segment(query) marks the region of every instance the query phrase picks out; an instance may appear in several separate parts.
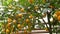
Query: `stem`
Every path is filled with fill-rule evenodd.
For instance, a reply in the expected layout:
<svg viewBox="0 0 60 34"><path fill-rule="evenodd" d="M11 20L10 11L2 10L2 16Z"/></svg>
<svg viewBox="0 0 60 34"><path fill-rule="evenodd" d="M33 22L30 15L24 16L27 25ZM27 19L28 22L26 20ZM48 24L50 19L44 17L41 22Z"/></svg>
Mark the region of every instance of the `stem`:
<svg viewBox="0 0 60 34"><path fill-rule="evenodd" d="M50 16L51 18L50 12L47 11L47 15L49 27L49 33L52 34L51 24L50 21Z"/></svg>
<svg viewBox="0 0 60 34"><path fill-rule="evenodd" d="M41 17L42 19L44 23L45 23L47 28L48 28L48 26L46 22L45 21L41 15Z"/></svg>
<svg viewBox="0 0 60 34"><path fill-rule="evenodd" d="M42 17L43 22L45 23L47 28L48 28L48 27L44 19Z"/></svg>
<svg viewBox="0 0 60 34"><path fill-rule="evenodd" d="M50 21L48 18L49 28L49 30L50 34L52 34L51 26Z"/></svg>
<svg viewBox="0 0 60 34"><path fill-rule="evenodd" d="M36 20L34 16L33 21L34 24L32 25L32 29L34 29L35 24L35 20Z"/></svg>

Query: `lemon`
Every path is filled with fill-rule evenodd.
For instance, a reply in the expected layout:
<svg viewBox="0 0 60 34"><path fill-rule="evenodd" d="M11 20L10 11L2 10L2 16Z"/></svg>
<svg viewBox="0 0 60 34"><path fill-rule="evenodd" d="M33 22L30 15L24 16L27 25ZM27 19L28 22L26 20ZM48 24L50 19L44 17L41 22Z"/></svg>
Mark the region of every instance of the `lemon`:
<svg viewBox="0 0 60 34"><path fill-rule="evenodd" d="M13 23L16 23L16 20L14 18Z"/></svg>
<svg viewBox="0 0 60 34"><path fill-rule="evenodd" d="M19 23L17 26L20 30L21 26Z"/></svg>
<svg viewBox="0 0 60 34"><path fill-rule="evenodd" d="M24 8L21 8L20 11L23 12L24 12Z"/></svg>
<svg viewBox="0 0 60 34"><path fill-rule="evenodd" d="M21 19L23 16L23 14L18 14L18 15Z"/></svg>
<svg viewBox="0 0 60 34"><path fill-rule="evenodd" d="M10 27L11 25L11 23L9 23L8 22L7 27Z"/></svg>
<svg viewBox="0 0 60 34"><path fill-rule="evenodd" d="M60 16L59 15L57 19L58 19L59 22L60 20Z"/></svg>
<svg viewBox="0 0 60 34"><path fill-rule="evenodd" d="M10 18L7 19L8 23L9 23L13 20Z"/></svg>
<svg viewBox="0 0 60 34"><path fill-rule="evenodd" d="M30 14L29 18L33 18L32 14L31 16Z"/></svg>
<svg viewBox="0 0 60 34"><path fill-rule="evenodd" d="M56 11L55 13L58 17L60 15L60 11Z"/></svg>
<svg viewBox="0 0 60 34"><path fill-rule="evenodd" d="M30 20L28 19L26 19L26 23L30 22Z"/></svg>
<svg viewBox="0 0 60 34"><path fill-rule="evenodd" d="M32 4L34 1L35 0L28 0L28 2Z"/></svg>
<svg viewBox="0 0 60 34"><path fill-rule="evenodd" d="M9 33L10 32L9 29L6 29L6 33Z"/></svg>
<svg viewBox="0 0 60 34"><path fill-rule="evenodd" d="M53 17L57 17L57 14L54 14Z"/></svg>

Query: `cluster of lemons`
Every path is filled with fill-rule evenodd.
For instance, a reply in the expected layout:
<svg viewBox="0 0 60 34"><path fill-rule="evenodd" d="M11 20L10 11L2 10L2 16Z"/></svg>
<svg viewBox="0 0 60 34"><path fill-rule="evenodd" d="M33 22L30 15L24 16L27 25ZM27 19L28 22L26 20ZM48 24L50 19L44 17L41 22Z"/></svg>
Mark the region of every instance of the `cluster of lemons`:
<svg viewBox="0 0 60 34"><path fill-rule="evenodd" d="M17 22L17 20L13 19L13 20L10 18L8 18L7 21L9 23L6 24L7 30L6 28L6 33L12 32L10 31L12 30L13 32L14 28L12 25L13 22L14 25L18 24L17 25L17 28L20 29L23 27L24 27L24 22L22 25L19 23L17 24ZM31 21L29 20L33 18L33 16L31 15L29 16L30 19L29 19L25 19L25 22L29 24L30 22ZM23 14L18 14L18 17L22 18L23 16Z"/></svg>
<svg viewBox="0 0 60 34"><path fill-rule="evenodd" d="M60 10L58 10L54 13L53 17L55 17L59 22L60 20Z"/></svg>
<svg viewBox="0 0 60 34"><path fill-rule="evenodd" d="M24 27L24 23L21 25L20 23L17 24L17 20L16 19L9 18L7 19L6 30L3 31L6 31L6 34L10 33L11 32L14 30L14 28L13 25L16 25L17 24L17 27L18 29L21 29L22 27ZM33 15L31 14L28 17L27 19L25 19L25 21L26 23L30 23L30 19L32 19L33 18ZM13 17L19 18L18 19L21 18L21 20L24 15L20 13ZM20 12L24 12L24 8L20 8L19 10L20 10ZM9 6L9 8L12 8L12 5ZM24 32L27 32L27 30L24 30ZM20 21L19 21L20 22Z"/></svg>
<svg viewBox="0 0 60 34"><path fill-rule="evenodd" d="M24 27L24 23L22 25L20 23L17 24L17 20L16 19L9 18L7 19L7 23L5 27L6 27L6 30L5 29L3 31L6 32L6 34L8 34L13 31L14 29L13 25L16 25L17 24L17 27L18 29L21 29L22 27ZM32 19L33 18L33 15L31 14L28 17L27 19L25 19L25 22L28 23L28 24L31 25L31 24L29 24L30 23L30 19ZM19 18L22 18L24 15L20 13L20 14L17 14L16 16L13 16L19 19ZM25 10L24 8L17 8L17 11L19 9L20 10L20 12L24 12ZM28 0L29 3L32 4L34 2L34 0ZM12 5L10 5L8 6L9 9L14 8ZM38 6L36 6L34 7L35 10L38 10ZM25 33L27 33L27 30L24 30ZM46 14L43 15L45 18ZM18 32L16 31L16 34L18 34ZM45 2L45 0L42 1ZM19 21L20 22L20 21Z"/></svg>

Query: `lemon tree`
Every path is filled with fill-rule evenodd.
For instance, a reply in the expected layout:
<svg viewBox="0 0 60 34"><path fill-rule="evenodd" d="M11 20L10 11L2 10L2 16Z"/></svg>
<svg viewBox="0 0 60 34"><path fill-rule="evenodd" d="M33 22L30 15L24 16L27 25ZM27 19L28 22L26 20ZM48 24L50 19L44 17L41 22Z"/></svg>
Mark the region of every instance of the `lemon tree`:
<svg viewBox="0 0 60 34"><path fill-rule="evenodd" d="M0 20L4 20L4 21L3 25L6 27L3 27L2 31L3 29L2 34L7 34L5 33L9 34L13 33L11 32L18 33L20 31L25 31L23 32L27 34L27 32L30 32L35 29L39 29L43 29L47 31L51 34L53 33L51 32L57 32L60 30L56 27L57 25L60 26L59 23L60 25L60 0L1 0L2 6L5 6L3 7L4 11L3 9L2 13L0 17ZM47 21L49 22L47 22L43 19L46 18L47 16ZM43 23L39 20L41 20L45 23ZM37 28L34 27L37 25L38 25ZM52 17L52 21L51 19ZM45 27L45 25L46 25L46 26ZM49 25L49 26L48 27L48 25Z"/></svg>

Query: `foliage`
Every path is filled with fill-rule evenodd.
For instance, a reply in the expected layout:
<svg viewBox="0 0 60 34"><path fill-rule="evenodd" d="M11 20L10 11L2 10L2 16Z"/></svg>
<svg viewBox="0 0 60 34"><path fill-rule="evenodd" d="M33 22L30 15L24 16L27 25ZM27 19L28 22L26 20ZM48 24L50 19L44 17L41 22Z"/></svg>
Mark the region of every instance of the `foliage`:
<svg viewBox="0 0 60 34"><path fill-rule="evenodd" d="M15 32L16 33L16 32L21 30L25 32L31 32L32 30L35 29L35 25L37 25L38 24L39 29L45 29L47 31L48 30L50 32L50 34L53 32L56 32L57 30L56 29L57 29L57 27L55 27L56 25L60 25L60 22L59 21L60 21L60 2L59 2L60 0L2 0L2 6L6 6L3 8L5 10L2 12L3 14L1 14L1 16L0 16L0 20L4 20L4 22L3 25L5 25L5 27L2 30L4 30L5 28L6 32L2 31L2 33L7 33L7 34L10 34L10 33ZM45 20L43 18L45 18L47 16L48 23L45 22ZM44 24L43 23L41 23L41 21L39 19L42 19L43 20ZM50 21L51 17L53 20ZM38 23L35 22L38 21ZM56 31L54 31L55 29ZM44 25L44 24L46 24ZM47 25L47 24L49 24ZM45 26L46 25L46 27ZM49 27L48 26L49 25ZM58 31L59 32L59 30ZM45 28L46 28L46 29Z"/></svg>

